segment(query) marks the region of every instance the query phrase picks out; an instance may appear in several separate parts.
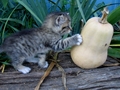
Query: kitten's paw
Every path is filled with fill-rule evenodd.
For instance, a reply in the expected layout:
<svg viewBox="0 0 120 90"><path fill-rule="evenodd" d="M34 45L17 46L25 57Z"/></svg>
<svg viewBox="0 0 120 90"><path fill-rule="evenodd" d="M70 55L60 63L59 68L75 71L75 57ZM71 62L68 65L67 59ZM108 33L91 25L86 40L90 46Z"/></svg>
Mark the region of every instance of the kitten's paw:
<svg viewBox="0 0 120 90"><path fill-rule="evenodd" d="M31 68L24 66L20 66L22 67L19 67L18 71L24 73L22 74L26 74L30 72L31 70Z"/></svg>
<svg viewBox="0 0 120 90"><path fill-rule="evenodd" d="M44 63L38 65L42 68L47 68L49 64L48 63L46 60Z"/></svg>
<svg viewBox="0 0 120 90"><path fill-rule="evenodd" d="M48 63L49 62L45 61L45 66L44 64L43 68L47 68L48 67Z"/></svg>
<svg viewBox="0 0 120 90"><path fill-rule="evenodd" d="M76 34L75 37L76 41L76 45L80 45L82 42L82 36L80 34Z"/></svg>

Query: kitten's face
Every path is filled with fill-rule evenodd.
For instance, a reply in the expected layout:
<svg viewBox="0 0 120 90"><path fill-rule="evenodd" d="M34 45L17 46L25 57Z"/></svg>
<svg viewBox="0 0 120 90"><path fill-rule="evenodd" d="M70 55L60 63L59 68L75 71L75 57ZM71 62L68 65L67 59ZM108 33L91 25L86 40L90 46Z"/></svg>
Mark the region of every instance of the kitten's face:
<svg viewBox="0 0 120 90"><path fill-rule="evenodd" d="M70 13L60 12L58 13L53 13L47 16L49 17L46 18L46 22L45 22L48 28L50 28L54 31L53 32L57 33L61 35L63 35L71 32L72 28L71 27L71 20L69 14Z"/></svg>

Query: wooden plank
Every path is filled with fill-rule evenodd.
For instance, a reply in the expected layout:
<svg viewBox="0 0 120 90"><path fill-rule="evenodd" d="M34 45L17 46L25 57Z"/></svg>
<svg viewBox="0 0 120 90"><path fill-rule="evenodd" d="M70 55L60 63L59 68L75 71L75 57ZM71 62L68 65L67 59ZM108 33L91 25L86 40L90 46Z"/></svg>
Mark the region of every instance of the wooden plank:
<svg viewBox="0 0 120 90"><path fill-rule="evenodd" d="M70 54L68 53L63 53L59 55L59 60L60 60L59 64L62 66L66 73L67 77L67 84L68 90L120 90L120 66L106 67L100 67L95 69L85 70L78 67L73 63L70 57ZM25 64L28 66L32 67L32 71L28 74L25 75L20 73L19 72L14 70L12 67L8 67L6 68L4 74L0 73L0 90L34 90L35 87L38 83L43 74L46 69L41 69L35 64ZM50 74L45 80L42 85L40 90L64 90L64 89L61 77L62 76L60 71L55 67ZM110 58L109 57L107 61L111 60L114 62L116 61L114 60Z"/></svg>

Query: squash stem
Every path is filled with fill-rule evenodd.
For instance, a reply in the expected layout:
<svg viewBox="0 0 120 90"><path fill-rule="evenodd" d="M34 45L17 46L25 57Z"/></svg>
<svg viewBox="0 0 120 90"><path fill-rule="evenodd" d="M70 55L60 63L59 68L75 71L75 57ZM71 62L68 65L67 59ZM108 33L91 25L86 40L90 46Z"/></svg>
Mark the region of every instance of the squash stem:
<svg viewBox="0 0 120 90"><path fill-rule="evenodd" d="M107 20L107 16L109 13L109 11L106 6L102 12L102 16L99 21L100 23L104 24L108 23Z"/></svg>

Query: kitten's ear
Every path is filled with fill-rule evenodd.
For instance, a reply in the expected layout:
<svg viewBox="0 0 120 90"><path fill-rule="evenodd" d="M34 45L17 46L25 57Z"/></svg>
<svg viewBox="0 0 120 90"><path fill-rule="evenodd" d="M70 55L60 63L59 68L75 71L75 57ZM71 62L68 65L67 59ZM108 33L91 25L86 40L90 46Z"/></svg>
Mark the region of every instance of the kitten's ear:
<svg viewBox="0 0 120 90"><path fill-rule="evenodd" d="M66 19L63 15L59 15L61 16L58 16L56 20L56 24L59 25L63 24L66 20Z"/></svg>

